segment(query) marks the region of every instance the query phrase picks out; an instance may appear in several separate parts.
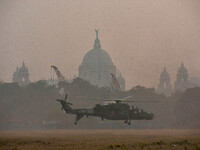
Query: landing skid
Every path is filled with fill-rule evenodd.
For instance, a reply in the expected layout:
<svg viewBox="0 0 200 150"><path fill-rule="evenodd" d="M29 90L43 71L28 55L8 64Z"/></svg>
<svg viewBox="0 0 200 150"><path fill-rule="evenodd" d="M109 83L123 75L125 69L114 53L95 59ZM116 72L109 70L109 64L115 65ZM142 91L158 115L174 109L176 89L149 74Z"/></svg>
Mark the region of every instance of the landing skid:
<svg viewBox="0 0 200 150"><path fill-rule="evenodd" d="M77 114L76 117L75 123L73 124L77 125L77 122L85 115L79 114Z"/></svg>

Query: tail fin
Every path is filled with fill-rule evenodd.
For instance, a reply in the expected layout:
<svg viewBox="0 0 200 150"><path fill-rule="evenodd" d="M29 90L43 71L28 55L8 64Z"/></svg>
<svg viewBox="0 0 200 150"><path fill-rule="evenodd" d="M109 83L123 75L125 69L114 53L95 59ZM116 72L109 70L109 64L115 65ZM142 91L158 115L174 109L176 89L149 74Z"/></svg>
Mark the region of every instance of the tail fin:
<svg viewBox="0 0 200 150"><path fill-rule="evenodd" d="M57 102L58 100L61 104L62 105L61 110L63 110L67 113L72 113L72 109L73 110L70 106L71 105L73 105L65 100L67 100L67 93L64 100L57 99Z"/></svg>
<svg viewBox="0 0 200 150"><path fill-rule="evenodd" d="M58 100L61 104L62 105L61 110L65 110L66 113L70 111L71 110L73 109L70 107L70 104L72 103L65 102L67 101L57 99L57 102Z"/></svg>

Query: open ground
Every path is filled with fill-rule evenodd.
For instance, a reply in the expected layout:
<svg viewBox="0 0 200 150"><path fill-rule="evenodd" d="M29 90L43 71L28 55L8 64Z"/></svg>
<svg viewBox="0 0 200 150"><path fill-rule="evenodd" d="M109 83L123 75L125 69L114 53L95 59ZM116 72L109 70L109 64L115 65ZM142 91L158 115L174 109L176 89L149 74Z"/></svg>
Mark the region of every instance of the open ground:
<svg viewBox="0 0 200 150"><path fill-rule="evenodd" d="M104 150L114 149L119 150L140 150L158 150L162 149L171 150L200 150L200 130L82 130L79 129L75 130L20 130L0 131L0 150L27 150L25 149L33 150L39 149L46 150L44 149L57 150Z"/></svg>

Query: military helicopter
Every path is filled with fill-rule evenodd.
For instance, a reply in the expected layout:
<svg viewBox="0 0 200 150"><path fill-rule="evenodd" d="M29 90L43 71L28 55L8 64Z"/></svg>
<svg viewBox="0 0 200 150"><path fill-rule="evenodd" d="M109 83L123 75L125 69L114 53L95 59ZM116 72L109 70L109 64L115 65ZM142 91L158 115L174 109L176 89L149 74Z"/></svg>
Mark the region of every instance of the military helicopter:
<svg viewBox="0 0 200 150"><path fill-rule="evenodd" d="M153 113L145 112L143 109L135 108L123 102L151 102L149 101L128 101L127 99L131 98L132 96L127 97L122 99L118 99L112 100L114 99L108 99L104 100L100 99L98 100L107 101L115 101L115 103L111 103L104 105L98 104L97 103L95 107L87 109L73 109L71 106L72 104L68 102L67 101L68 94L67 93L64 99L64 100L57 99L61 104L62 105L61 110L63 110L68 114L74 114L76 115L75 126L79 120L83 117L85 116L88 117L90 116L99 117L103 120L105 119L110 120L123 120L125 124L131 125L131 120L151 120L154 118L154 114ZM153 102L157 102L155 101L150 101Z"/></svg>

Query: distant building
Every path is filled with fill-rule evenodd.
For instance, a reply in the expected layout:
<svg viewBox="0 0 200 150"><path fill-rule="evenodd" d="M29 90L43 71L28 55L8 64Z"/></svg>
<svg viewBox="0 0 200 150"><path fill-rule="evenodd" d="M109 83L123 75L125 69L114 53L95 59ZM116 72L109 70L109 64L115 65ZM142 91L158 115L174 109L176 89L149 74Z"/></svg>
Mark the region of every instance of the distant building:
<svg viewBox="0 0 200 150"><path fill-rule="evenodd" d="M182 63L180 68L179 69L177 74L177 78L175 82L174 89L174 91L179 91L184 92L188 87L189 86L188 75L187 69L185 67L183 63Z"/></svg>
<svg viewBox="0 0 200 150"><path fill-rule="evenodd" d="M160 76L160 81L158 86L158 90L157 90L159 94L163 94L167 96L170 96L172 93L172 87L170 83L170 77L165 67L164 67L163 71Z"/></svg>
<svg viewBox="0 0 200 150"><path fill-rule="evenodd" d="M98 30L94 30L96 31L96 38L95 40L93 49L88 52L84 57L82 63L79 67L79 77L85 80L90 82L93 85L95 85L99 87L106 87L106 86L110 87L110 84L112 80L111 74L112 72L115 76L116 74L116 67L113 63L111 58L107 52L101 48L100 40L99 39L98 34ZM120 86L124 88L125 88L125 81L122 81L121 84L124 84ZM124 79L120 77L121 79L125 80Z"/></svg>
<svg viewBox="0 0 200 150"><path fill-rule="evenodd" d="M25 86L30 83L28 69L25 65L25 63L23 62L21 67L19 68L17 67L15 72L13 74L13 80L12 78L13 82L15 82L22 86Z"/></svg>
<svg viewBox="0 0 200 150"><path fill-rule="evenodd" d="M118 77L117 75L117 81L118 81L120 85L120 88L123 92L125 89L125 80L121 74L121 72Z"/></svg>
<svg viewBox="0 0 200 150"><path fill-rule="evenodd" d="M188 88L200 87L200 78L196 77L193 77L189 79L189 76L187 70L184 65L183 62L178 70L177 77L177 78L174 85L174 92L179 91L179 92L183 92ZM171 95L173 91L172 92L172 87L170 83L170 77L166 70L166 68L164 68L164 69L160 76L160 80L157 91L160 94L166 94L164 95L169 96Z"/></svg>

